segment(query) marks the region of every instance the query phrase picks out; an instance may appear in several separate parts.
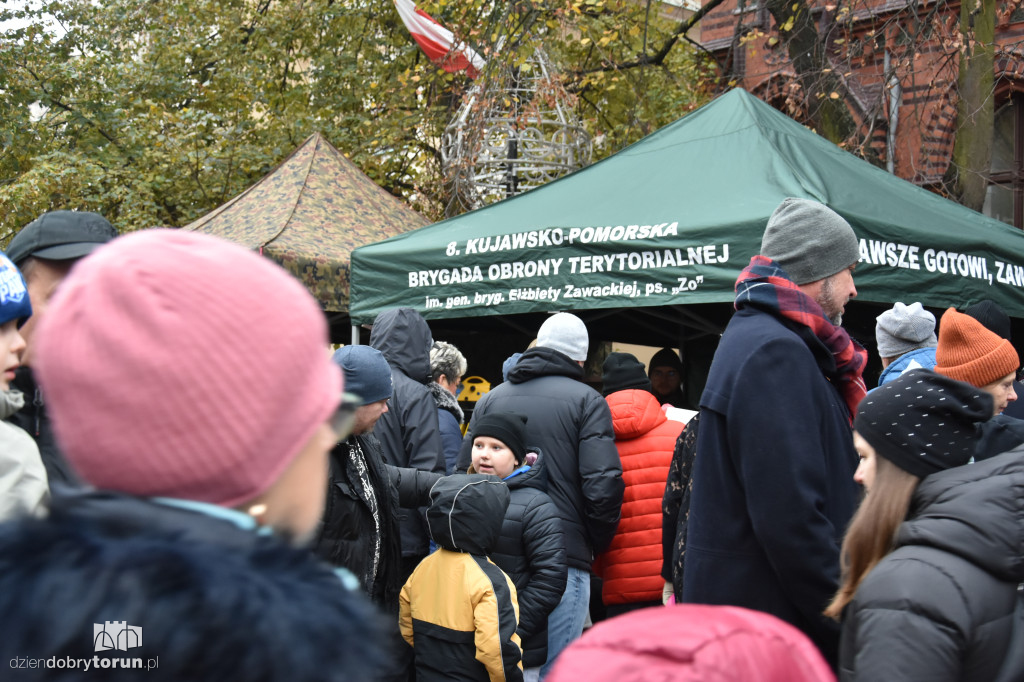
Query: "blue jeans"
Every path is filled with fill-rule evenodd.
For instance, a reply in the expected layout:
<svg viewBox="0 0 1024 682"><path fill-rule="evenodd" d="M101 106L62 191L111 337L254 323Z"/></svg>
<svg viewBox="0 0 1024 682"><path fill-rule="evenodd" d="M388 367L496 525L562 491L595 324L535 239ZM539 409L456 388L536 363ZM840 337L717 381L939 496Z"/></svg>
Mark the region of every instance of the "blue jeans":
<svg viewBox="0 0 1024 682"><path fill-rule="evenodd" d="M540 671L540 679L543 680L554 664L557 657L568 645L581 636L589 610L590 592L590 573L579 568L569 567L566 588L561 600L548 617L548 656L546 662Z"/></svg>

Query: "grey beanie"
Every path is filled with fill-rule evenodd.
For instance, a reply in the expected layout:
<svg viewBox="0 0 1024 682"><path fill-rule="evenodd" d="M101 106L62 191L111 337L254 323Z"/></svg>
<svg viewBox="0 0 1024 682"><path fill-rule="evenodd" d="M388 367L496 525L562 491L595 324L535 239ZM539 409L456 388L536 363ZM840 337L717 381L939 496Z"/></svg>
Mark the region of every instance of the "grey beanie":
<svg viewBox="0 0 1024 682"><path fill-rule="evenodd" d="M760 254L779 263L795 284L802 285L832 276L858 261L860 256L858 240L852 228L846 220L825 205L812 200L791 197L784 199L769 218L762 240Z"/></svg>
<svg viewBox="0 0 1024 682"><path fill-rule="evenodd" d="M936 322L933 314L925 310L919 301L906 306L901 302L896 302L893 308L884 312L876 318L876 340L879 356L883 358L897 357L914 350L922 348L933 348L937 346L935 327Z"/></svg>
<svg viewBox="0 0 1024 682"><path fill-rule="evenodd" d="M586 360L589 348L589 336L585 325L580 318L570 313L561 312L551 316L543 323L538 332L536 347L544 347L559 351L573 360L581 362Z"/></svg>
<svg viewBox="0 0 1024 682"><path fill-rule="evenodd" d="M337 350L332 357L332 361L343 369L345 390L360 397L365 405L382 400L391 398L393 391L393 384L390 366L380 351L367 345L348 345Z"/></svg>

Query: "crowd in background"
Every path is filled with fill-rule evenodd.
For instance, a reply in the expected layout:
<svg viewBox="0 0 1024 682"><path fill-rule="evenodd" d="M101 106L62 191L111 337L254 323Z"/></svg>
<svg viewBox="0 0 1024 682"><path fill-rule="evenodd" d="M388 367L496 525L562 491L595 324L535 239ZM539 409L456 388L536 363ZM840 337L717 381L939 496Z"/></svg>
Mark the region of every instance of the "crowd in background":
<svg viewBox="0 0 1024 682"><path fill-rule="evenodd" d="M219 238L178 230L151 230L120 237L105 219L93 213L54 210L21 229L0 258L0 354L4 357L0 438L0 647L15 679L103 679L378 680L1012 680L1024 678L1024 534L1024 431L1009 317L992 301L966 301L936 317L917 302L897 302L877 318L875 344L883 369L875 389L864 381L869 352L841 327L846 305L856 294L857 240L848 222L820 202L789 198L768 220L760 250L736 280L735 313L723 333L698 405L686 404L680 352L665 347L646 364L627 352L604 357L599 391L581 380L592 349L586 324L570 312L551 314L537 330L534 342L502 364L502 381L476 401L468 420L458 398L469 362L454 344L434 340L427 320L409 307L385 311L375 319L368 345L347 345L329 355L325 318L308 292L276 264Z"/></svg>

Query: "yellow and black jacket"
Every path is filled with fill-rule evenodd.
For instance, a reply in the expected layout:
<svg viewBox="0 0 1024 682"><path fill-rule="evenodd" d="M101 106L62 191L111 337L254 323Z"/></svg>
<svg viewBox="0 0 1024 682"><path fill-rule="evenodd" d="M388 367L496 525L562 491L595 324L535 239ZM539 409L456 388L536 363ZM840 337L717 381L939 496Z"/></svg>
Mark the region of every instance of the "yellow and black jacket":
<svg viewBox="0 0 1024 682"><path fill-rule="evenodd" d="M512 580L485 556L497 542L510 496L507 486L493 475L452 475L439 480L431 490L427 521L431 536L440 548L421 562L402 589L400 597L400 624L403 637L414 648L417 682L441 680L521 682L522 678L520 638L516 633L518 621L517 595Z"/></svg>

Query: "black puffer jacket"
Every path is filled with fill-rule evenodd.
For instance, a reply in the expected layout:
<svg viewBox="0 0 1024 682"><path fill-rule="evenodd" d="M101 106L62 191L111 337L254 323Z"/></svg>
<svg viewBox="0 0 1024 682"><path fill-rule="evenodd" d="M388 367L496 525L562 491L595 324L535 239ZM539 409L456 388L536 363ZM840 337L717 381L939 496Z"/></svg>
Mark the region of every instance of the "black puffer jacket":
<svg viewBox="0 0 1024 682"><path fill-rule="evenodd" d="M1024 447L997 457L934 474L923 480L913 495L909 516L899 529L894 549L867 575L844 613L840 649L840 676L843 681L915 680L931 682L993 680L1007 652L1018 583L1024 580Z"/></svg>
<svg viewBox="0 0 1024 682"><path fill-rule="evenodd" d="M517 589L520 610L518 633L522 641L524 667L539 667L547 661L547 617L558 604L565 590L567 575L564 536L557 508L546 493L547 477L543 465L543 457L539 456L526 472L515 473L504 480L511 492L510 504L506 513L497 547L490 555L491 560L511 577Z"/></svg>
<svg viewBox="0 0 1024 682"><path fill-rule="evenodd" d="M621 465L615 444L611 414L607 403L598 392L581 382L582 368L567 356L550 348L536 347L525 352L510 372L509 380L484 395L476 405L460 454L458 470L463 471L470 465L474 422L492 410L526 415L529 441L543 449L548 476L548 494L560 511L566 540L567 564L573 567L589 571L595 553L607 549L618 525L624 488Z"/></svg>
<svg viewBox="0 0 1024 682"><path fill-rule="evenodd" d="M393 391L388 410L378 421L373 431L382 445L384 461L394 466L407 467L444 474L445 464L435 402L426 384L430 381L430 348L433 342L427 322L410 307L384 311L375 319L369 345L380 351L391 367ZM428 553L428 538L422 511L403 507L400 511L403 557L421 557Z"/></svg>

